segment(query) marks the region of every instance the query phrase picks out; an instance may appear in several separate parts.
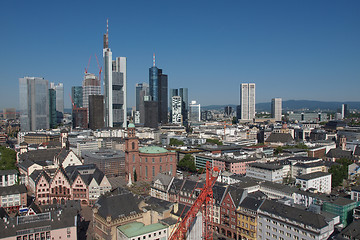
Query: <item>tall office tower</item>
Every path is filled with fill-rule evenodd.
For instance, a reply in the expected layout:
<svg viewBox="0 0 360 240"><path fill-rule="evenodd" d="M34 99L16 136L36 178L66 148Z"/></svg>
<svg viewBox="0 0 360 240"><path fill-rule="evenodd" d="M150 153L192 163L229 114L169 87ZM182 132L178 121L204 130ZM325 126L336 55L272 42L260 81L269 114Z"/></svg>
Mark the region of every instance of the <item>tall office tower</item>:
<svg viewBox="0 0 360 240"><path fill-rule="evenodd" d="M83 108L73 108L72 111L72 118L73 128L80 128L87 129L88 127L88 110L89 109L81 107ZM92 94L91 96L93 96Z"/></svg>
<svg viewBox="0 0 360 240"><path fill-rule="evenodd" d="M41 129L49 129L49 85L48 81L43 78L33 77L25 77L19 79L19 92L20 114L20 122L22 131L33 131Z"/></svg>
<svg viewBox="0 0 360 240"><path fill-rule="evenodd" d="M197 104L196 101L191 101L191 103L189 105L189 121L193 123L200 122L201 120L201 109L200 104Z"/></svg>
<svg viewBox="0 0 360 240"><path fill-rule="evenodd" d="M140 105L143 100L144 102L144 96L149 95L149 85L146 83L137 83L136 86L136 110L139 111L140 111Z"/></svg>
<svg viewBox="0 0 360 240"><path fill-rule="evenodd" d="M107 31L104 35L103 55L104 61L104 93L105 105L104 109L105 119L105 127L120 127L127 128L127 108L126 97L127 69L127 61L126 57L118 57L113 62L112 57L112 53L109 47L108 38L108 21L107 24Z"/></svg>
<svg viewBox="0 0 360 240"><path fill-rule="evenodd" d="M241 119L244 120L251 120L255 118L255 83L242 83L240 87L240 95L241 115Z"/></svg>
<svg viewBox="0 0 360 240"><path fill-rule="evenodd" d="M183 123L182 116L182 100L180 96L173 96L172 99L171 104L172 102L171 113L172 113L171 115L172 123L177 124L181 124Z"/></svg>
<svg viewBox="0 0 360 240"><path fill-rule="evenodd" d="M93 130L100 129L104 127L104 96L102 95L93 95L89 96L89 128Z"/></svg>
<svg viewBox="0 0 360 240"><path fill-rule="evenodd" d="M282 119L282 99L280 98L273 98L271 104L271 117L275 119L275 121L281 121Z"/></svg>
<svg viewBox="0 0 360 240"><path fill-rule="evenodd" d="M91 73L86 73L84 77L84 79L82 83L82 89L83 95L82 100L83 98L82 107L87 108L89 107L89 96L92 95L101 95L101 89L100 82L98 78L98 77Z"/></svg>
<svg viewBox="0 0 360 240"><path fill-rule="evenodd" d="M175 96L179 96L179 92L178 89L170 89L169 94L169 102L170 106L169 106L171 110L172 106L172 97Z"/></svg>
<svg viewBox="0 0 360 240"><path fill-rule="evenodd" d="M51 88L49 90L49 124L50 128L54 128L57 124L57 119L56 102L56 90Z"/></svg>
<svg viewBox="0 0 360 240"><path fill-rule="evenodd" d="M158 102L156 101L147 101L145 98L144 104L145 114L145 119L144 126L146 127L157 128L159 120L158 119L158 109L159 111Z"/></svg>
<svg viewBox="0 0 360 240"><path fill-rule="evenodd" d="M149 70L149 89L151 98L151 102L152 101L158 102L158 123L167 123L168 121L168 76L162 73L162 69L157 68L155 64L155 54L153 57L153 65Z"/></svg>
<svg viewBox="0 0 360 240"><path fill-rule="evenodd" d="M71 97L74 104L77 108L82 108L83 106L83 87L81 86L72 86L71 91Z"/></svg>
<svg viewBox="0 0 360 240"><path fill-rule="evenodd" d="M182 101L182 112L183 124L186 125L187 125L188 119L189 106L188 95L188 88L180 88L179 91L179 96L181 97Z"/></svg>
<svg viewBox="0 0 360 240"><path fill-rule="evenodd" d="M341 115L342 119L346 118L348 114L348 105L346 104L342 104Z"/></svg>
<svg viewBox="0 0 360 240"><path fill-rule="evenodd" d="M56 94L56 105L57 119L57 123L61 123L63 118L64 112L64 90L63 83L56 84L52 82L50 84L50 88L55 90Z"/></svg>

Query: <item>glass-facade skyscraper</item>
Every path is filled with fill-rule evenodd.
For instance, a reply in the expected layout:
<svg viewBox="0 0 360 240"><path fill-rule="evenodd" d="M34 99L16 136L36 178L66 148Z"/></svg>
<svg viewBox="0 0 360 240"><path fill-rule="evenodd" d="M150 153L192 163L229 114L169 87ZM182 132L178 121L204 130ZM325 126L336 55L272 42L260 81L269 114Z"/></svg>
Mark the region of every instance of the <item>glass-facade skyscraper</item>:
<svg viewBox="0 0 360 240"><path fill-rule="evenodd" d="M77 108L82 108L83 106L83 87L81 86L73 86L71 89L71 94L72 100L74 104Z"/></svg>
<svg viewBox="0 0 360 240"><path fill-rule="evenodd" d="M22 131L32 131L49 128L49 85L48 81L43 78L33 77L25 77L19 79L19 92L20 114L20 122Z"/></svg>
<svg viewBox="0 0 360 240"><path fill-rule="evenodd" d="M55 89L51 89L50 87L49 92L49 122L50 128L54 128L57 124L57 120L56 103L56 93Z"/></svg>

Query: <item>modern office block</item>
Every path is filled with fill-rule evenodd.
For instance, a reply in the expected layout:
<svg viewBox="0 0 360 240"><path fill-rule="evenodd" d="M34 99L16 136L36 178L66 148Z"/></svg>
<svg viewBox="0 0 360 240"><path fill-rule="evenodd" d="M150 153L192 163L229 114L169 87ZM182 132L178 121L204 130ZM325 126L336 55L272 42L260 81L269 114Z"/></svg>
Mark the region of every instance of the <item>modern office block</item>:
<svg viewBox="0 0 360 240"><path fill-rule="evenodd" d="M188 120L189 105L188 96L188 88L180 88L179 91L179 96L181 97L182 101L182 110L183 124L186 125Z"/></svg>
<svg viewBox="0 0 360 240"><path fill-rule="evenodd" d="M81 86L73 86L71 89L71 97L74 104L77 108L82 108L83 106L83 87Z"/></svg>
<svg viewBox="0 0 360 240"><path fill-rule="evenodd" d="M168 122L168 76L162 73L162 69L157 68L155 65L155 55L153 61L153 65L149 70L149 94L151 97L151 101L159 102L158 103L158 123L162 123L163 124Z"/></svg>
<svg viewBox="0 0 360 240"><path fill-rule="evenodd" d="M182 124L182 100L180 96L173 96L172 99L172 105L171 110L172 116L171 114L172 123L177 124Z"/></svg>
<svg viewBox="0 0 360 240"><path fill-rule="evenodd" d="M280 98L273 98L271 104L271 117L275 119L275 121L281 121L282 119L282 99Z"/></svg>
<svg viewBox="0 0 360 240"><path fill-rule="evenodd" d="M140 111L140 106L142 101L144 101L144 96L149 95L149 85L146 83L137 83L136 86L136 110L139 111Z"/></svg>
<svg viewBox="0 0 360 240"><path fill-rule="evenodd" d="M57 119L56 102L56 93L55 89L49 89L49 124L50 128L54 128L57 124Z"/></svg>
<svg viewBox="0 0 360 240"><path fill-rule="evenodd" d="M146 127L157 128L158 126L158 102L156 101L144 101L145 116L145 120L144 125Z"/></svg>
<svg viewBox="0 0 360 240"><path fill-rule="evenodd" d="M112 60L112 53L109 47L108 38L108 27L107 31L104 35L104 45L103 49L104 67L104 88L105 108L104 112L105 116L105 127L120 127L127 128L127 112L126 93L127 71L127 61L126 57L118 57L114 60Z"/></svg>
<svg viewBox="0 0 360 240"><path fill-rule="evenodd" d="M341 114L342 118L343 119L347 117L348 115L348 105L346 104L342 104Z"/></svg>
<svg viewBox="0 0 360 240"><path fill-rule="evenodd" d="M200 122L201 120L201 109L200 104L197 104L196 101L191 101L190 105L189 106L189 121L194 123L196 122Z"/></svg>
<svg viewBox="0 0 360 240"><path fill-rule="evenodd" d="M102 95L90 95L89 98L89 128L93 130L104 128L104 96Z"/></svg>
<svg viewBox="0 0 360 240"><path fill-rule="evenodd" d="M80 128L87 129L88 127L88 109L86 108L73 108L72 111L72 116L73 128Z"/></svg>
<svg viewBox="0 0 360 240"><path fill-rule="evenodd" d="M49 85L48 81L43 78L33 77L25 77L19 79L19 92L20 114L20 122L22 131L33 131L41 129L49 129Z"/></svg>
<svg viewBox="0 0 360 240"><path fill-rule="evenodd" d="M50 84L50 89L54 89L56 93L56 106L57 118L57 122L59 125L62 121L64 113L64 88L62 83L56 84L52 82Z"/></svg>
<svg viewBox="0 0 360 240"><path fill-rule="evenodd" d="M84 77L84 79L82 83L83 98L82 107L88 108L89 106L89 96L92 95L101 95L101 89L100 82L98 78L98 77L91 73L86 73Z"/></svg>
<svg viewBox="0 0 360 240"><path fill-rule="evenodd" d="M244 120L251 120L255 118L255 83L242 83L240 86L240 97L241 115L241 119Z"/></svg>

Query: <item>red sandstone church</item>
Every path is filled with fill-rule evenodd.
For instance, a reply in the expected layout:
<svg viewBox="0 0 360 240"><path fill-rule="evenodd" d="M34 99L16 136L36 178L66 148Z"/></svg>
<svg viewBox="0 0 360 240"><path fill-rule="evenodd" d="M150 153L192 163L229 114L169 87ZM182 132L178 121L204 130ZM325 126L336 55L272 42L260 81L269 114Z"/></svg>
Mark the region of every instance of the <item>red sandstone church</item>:
<svg viewBox="0 0 360 240"><path fill-rule="evenodd" d="M130 123L128 127L128 136L125 141L125 168L126 178L129 184L134 181L134 175L136 175L137 181L144 181L151 182L156 175L161 172L163 173L165 172L169 173L173 176L175 176L177 163L176 158L176 151L169 151L165 148L154 146L148 146L139 148L139 139L135 135L135 124Z"/></svg>

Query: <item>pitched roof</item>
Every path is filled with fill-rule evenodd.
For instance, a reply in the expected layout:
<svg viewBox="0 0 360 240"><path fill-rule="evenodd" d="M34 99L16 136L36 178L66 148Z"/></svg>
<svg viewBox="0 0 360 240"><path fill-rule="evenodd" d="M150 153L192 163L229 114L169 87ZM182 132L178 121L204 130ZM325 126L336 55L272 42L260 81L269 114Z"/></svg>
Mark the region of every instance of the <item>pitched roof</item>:
<svg viewBox="0 0 360 240"><path fill-rule="evenodd" d="M24 184L20 184L22 185L15 185L3 187L0 187L0 196L3 196L15 194L20 194L28 192Z"/></svg>
<svg viewBox="0 0 360 240"><path fill-rule="evenodd" d="M247 194L247 192L243 189L236 187L236 184L232 185L231 184L228 188L228 193L229 193L231 197L234 202L236 208L238 207L240 203Z"/></svg>
<svg viewBox="0 0 360 240"><path fill-rule="evenodd" d="M253 211L257 211L260 207L264 200L260 200L250 197L246 197L240 204L239 206L242 208L249 209Z"/></svg>
<svg viewBox="0 0 360 240"><path fill-rule="evenodd" d="M9 169L11 170L0 170L0 176L9 175L18 174L18 170L14 169Z"/></svg>
<svg viewBox="0 0 360 240"><path fill-rule="evenodd" d="M358 156L360 156L360 146L356 146L355 150L354 151L353 155Z"/></svg>
<svg viewBox="0 0 360 240"><path fill-rule="evenodd" d="M98 214L105 219L110 215L112 219L116 219L132 215L133 214L143 212L139 208L140 199L132 193L121 193L123 194L109 195L104 195L100 196L100 197L96 203L96 205L98 208Z"/></svg>
<svg viewBox="0 0 360 240"><path fill-rule="evenodd" d="M288 133L271 133L269 137L265 140L265 142L269 142L278 143L278 142L283 143L290 143L294 141L294 140L290 134Z"/></svg>
<svg viewBox="0 0 360 240"><path fill-rule="evenodd" d="M333 158L351 158L352 154L352 152L351 151L343 150L339 148L333 148L335 149L330 149L328 153L327 152L326 157Z"/></svg>
<svg viewBox="0 0 360 240"><path fill-rule="evenodd" d="M157 179L158 180L165 186L166 186L170 185L173 178L171 175L164 173L160 173L153 179L154 183Z"/></svg>
<svg viewBox="0 0 360 240"><path fill-rule="evenodd" d="M179 180L181 179L174 178L174 179L169 189L169 193L174 194L178 194L181 188L185 181L183 180Z"/></svg>
<svg viewBox="0 0 360 240"><path fill-rule="evenodd" d="M296 178L304 180L308 180L315 179L317 178L326 176L331 175L331 173L319 172L312 172L314 173L305 174L297 176Z"/></svg>
<svg viewBox="0 0 360 240"><path fill-rule="evenodd" d="M314 227L314 228L319 229L323 228L328 225L325 220L325 217L319 214L318 214L301 209L289 206L272 200L265 200L261 206L260 209L262 212L266 212L271 214L285 218Z"/></svg>
<svg viewBox="0 0 360 240"><path fill-rule="evenodd" d="M342 237L346 237L346 239L360 239L360 221L358 220L356 221L354 221L350 224L344 229L342 230L340 234Z"/></svg>
<svg viewBox="0 0 360 240"><path fill-rule="evenodd" d="M19 156L19 160L22 161L29 160L35 163L42 165L41 162L51 161L52 162L53 161L55 156L58 155L61 150L62 149L39 149L37 150L30 151L20 154Z"/></svg>
<svg viewBox="0 0 360 240"><path fill-rule="evenodd" d="M274 164L264 163L260 163L256 162L254 163L250 163L249 166L262 169L267 170L279 170L283 168L283 166Z"/></svg>

